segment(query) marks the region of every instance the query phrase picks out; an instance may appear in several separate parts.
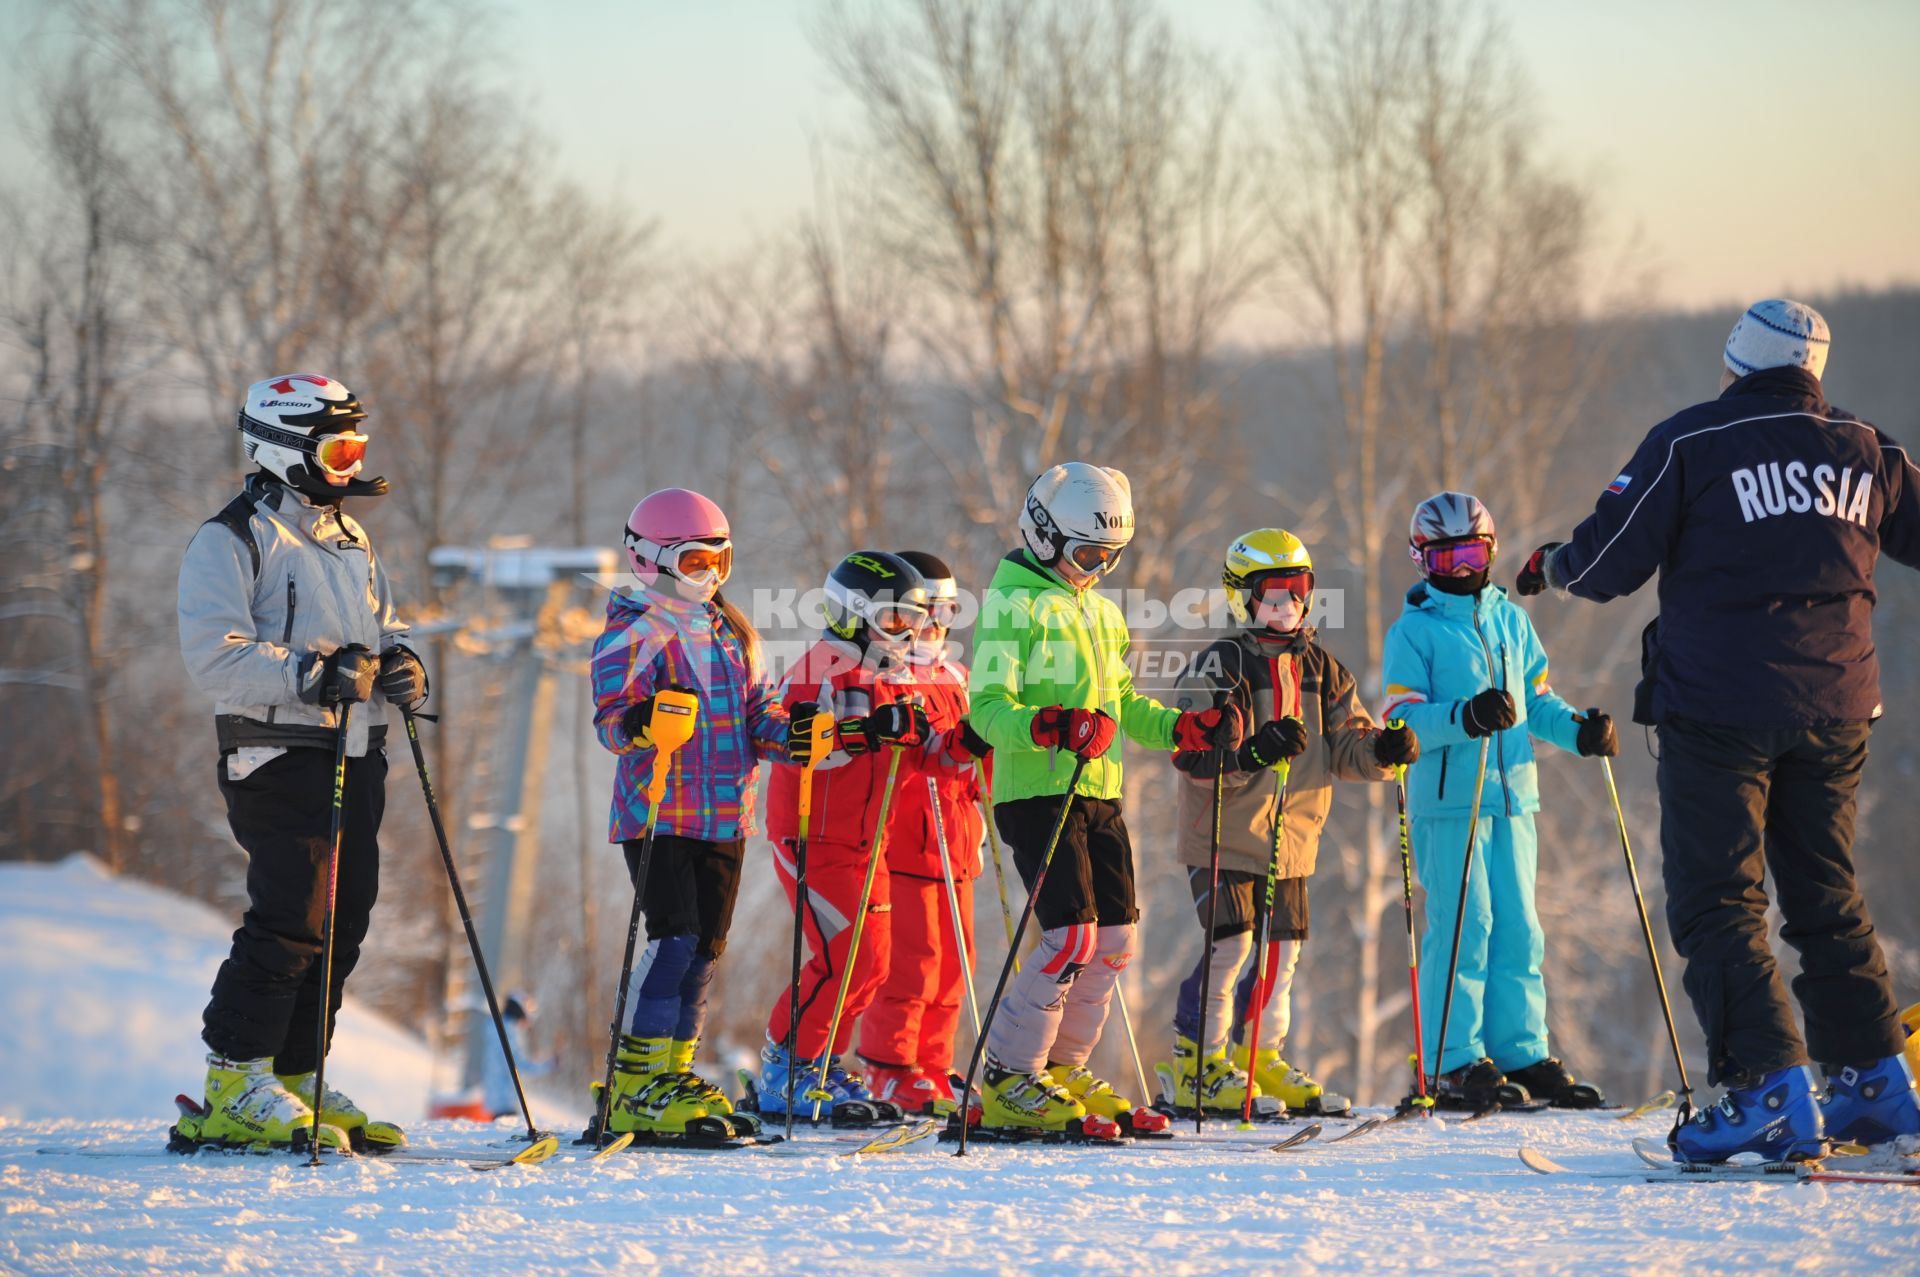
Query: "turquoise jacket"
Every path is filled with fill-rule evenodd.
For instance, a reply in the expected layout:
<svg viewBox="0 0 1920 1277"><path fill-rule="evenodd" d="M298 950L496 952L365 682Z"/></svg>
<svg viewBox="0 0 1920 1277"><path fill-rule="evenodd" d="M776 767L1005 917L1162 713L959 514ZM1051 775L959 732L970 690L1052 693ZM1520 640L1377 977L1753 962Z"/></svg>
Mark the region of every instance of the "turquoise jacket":
<svg viewBox="0 0 1920 1277"><path fill-rule="evenodd" d="M1439 592L1422 582L1408 591L1405 610L1387 634L1383 659L1384 719L1403 719L1421 742L1421 759L1408 771L1409 814L1420 817L1465 815L1471 808L1481 742L1469 737L1460 719L1466 700L1494 685L1510 691L1516 704L1517 725L1491 737L1481 812L1490 816L1536 812L1540 805L1533 739L1543 740L1570 751L1576 750L1577 711L1551 689L1545 652L1526 612L1508 599L1505 589L1491 585L1476 598Z"/></svg>

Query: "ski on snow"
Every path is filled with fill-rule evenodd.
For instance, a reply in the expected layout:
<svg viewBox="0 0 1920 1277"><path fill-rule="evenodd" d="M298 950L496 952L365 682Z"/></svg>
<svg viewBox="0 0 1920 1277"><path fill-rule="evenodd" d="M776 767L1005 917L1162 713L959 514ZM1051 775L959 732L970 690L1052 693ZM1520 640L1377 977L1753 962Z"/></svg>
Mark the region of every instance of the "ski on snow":
<svg viewBox="0 0 1920 1277"><path fill-rule="evenodd" d="M1920 1166L1912 1170L1846 1170L1821 1160L1749 1163L1690 1164L1674 1162L1665 1144L1643 1138L1633 1141L1633 1151L1642 1164L1639 1168L1590 1170L1565 1166L1529 1144L1518 1149L1519 1160L1529 1169L1543 1175L1572 1175L1590 1179L1631 1180L1654 1183L1700 1183L1730 1180L1796 1182L1850 1182L1892 1184L1920 1187Z"/></svg>

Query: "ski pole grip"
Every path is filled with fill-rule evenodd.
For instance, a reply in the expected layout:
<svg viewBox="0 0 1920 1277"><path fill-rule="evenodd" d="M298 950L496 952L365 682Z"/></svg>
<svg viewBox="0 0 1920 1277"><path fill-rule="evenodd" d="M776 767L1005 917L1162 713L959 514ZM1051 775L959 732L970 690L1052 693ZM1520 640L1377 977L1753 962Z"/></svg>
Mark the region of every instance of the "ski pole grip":
<svg viewBox="0 0 1920 1277"><path fill-rule="evenodd" d="M834 746L837 728L836 720L832 714L819 710L810 719L807 727L808 761L802 765L802 778L798 799L798 815L802 832L809 829L812 795L811 781L813 772Z"/></svg>
<svg viewBox="0 0 1920 1277"><path fill-rule="evenodd" d="M674 754L691 739L695 729L699 707L699 698L694 693L682 690L666 689L655 693L649 725L655 756L647 788L650 805L657 806L664 796L668 774Z"/></svg>

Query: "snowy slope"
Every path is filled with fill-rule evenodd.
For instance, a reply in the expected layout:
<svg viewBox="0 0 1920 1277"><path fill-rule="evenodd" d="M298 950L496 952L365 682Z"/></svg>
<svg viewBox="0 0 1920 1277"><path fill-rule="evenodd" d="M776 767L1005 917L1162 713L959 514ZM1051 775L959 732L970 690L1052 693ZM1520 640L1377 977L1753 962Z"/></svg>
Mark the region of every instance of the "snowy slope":
<svg viewBox="0 0 1920 1277"><path fill-rule="evenodd" d="M173 1090L192 1089L202 1071L197 1016L232 922L160 890L107 877L90 860L52 866L0 866L0 1273L195 1273L220 1271L729 1273L1223 1273L1668 1274L1815 1268L1831 1273L1920 1273L1920 1188L1768 1182L1644 1183L1628 1139L1663 1132L1668 1114L1623 1123L1603 1115L1500 1116L1469 1125L1401 1125L1351 1143L1271 1154L1272 1130L1247 1135L1214 1123L1205 1139L1112 1148L977 1148L962 1162L931 1142L883 1159L850 1161L844 1136L810 1132L791 1147L720 1153L632 1152L600 1167L565 1160L481 1175L459 1166L351 1161L310 1170L290 1155L187 1161L162 1152ZM425 1048L395 1028L349 1007L336 1055L346 1086L384 1112L417 1118L428 1083ZM506 1130L451 1122L409 1122L415 1148L472 1149ZM1570 1167L1630 1172L1622 1179L1543 1177L1522 1167L1515 1154L1524 1139Z"/></svg>
<svg viewBox="0 0 1920 1277"><path fill-rule="evenodd" d="M1523 1137L1570 1165L1631 1170L1628 1136L1662 1131L1658 1115L1629 1125L1590 1114L1496 1118L1448 1129L1394 1127L1346 1145L1275 1154L1222 1125L1208 1143L1090 1149L978 1148L959 1162L930 1142L885 1158L853 1162L831 1135L804 1135L794 1152L628 1153L601 1167L563 1161L478 1175L463 1168L359 1162L308 1169L290 1157L186 1163L155 1153L143 1159L35 1153L54 1144L157 1150L159 1124L0 1123L0 1269L45 1272L287 1271L296 1265L335 1273L386 1272L861 1273L1227 1273L1664 1274L1801 1270L1885 1274L1917 1271L1920 1188L1775 1182L1656 1184L1534 1175L1514 1158ZM416 1142L471 1145L478 1128L435 1122L415 1130Z"/></svg>
<svg viewBox="0 0 1920 1277"><path fill-rule="evenodd" d="M54 865L0 864L0 1117L153 1118L168 1115L175 1092L197 1093L205 1072L205 1048L199 1039L201 1011L237 920L159 888L109 875L91 857L75 856ZM340 1085L367 1109L405 1122L425 1114L431 1061L424 1043L348 999L337 1028L328 1081Z"/></svg>

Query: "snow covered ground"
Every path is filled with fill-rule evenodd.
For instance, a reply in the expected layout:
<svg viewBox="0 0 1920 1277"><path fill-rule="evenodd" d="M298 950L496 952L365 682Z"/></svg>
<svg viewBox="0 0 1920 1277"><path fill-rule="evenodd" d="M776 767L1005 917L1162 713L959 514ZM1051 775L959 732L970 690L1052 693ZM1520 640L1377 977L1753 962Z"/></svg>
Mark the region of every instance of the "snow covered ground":
<svg viewBox="0 0 1920 1277"><path fill-rule="evenodd" d="M1535 1175L1515 1158L1524 1139L1572 1168L1634 1170L1629 1137L1662 1133L1664 1115L1624 1124L1602 1115L1505 1116L1445 1128L1404 1123L1344 1145L1268 1153L1275 1131L1246 1134L1215 1123L1205 1139L1112 1148L977 1148L962 1162L931 1142L880 1159L849 1160L844 1136L808 1132L793 1147L718 1153L631 1152L599 1166L564 1160L482 1174L457 1165L342 1161L311 1170L290 1155L188 1161L162 1153L170 1096L201 1076L195 1017L231 922L153 888L107 878L88 861L50 867L0 866L0 1272L169 1273L268 1271L507 1273L538 1271L701 1273L1234 1273L1667 1274L1816 1268L1833 1273L1920 1273L1920 1188L1780 1181L1655 1183ZM418 1113L427 1087L425 1049L397 1028L349 1010L340 1067L348 1086L387 1113ZM472 1149L507 1132L455 1121L412 1124L416 1148Z"/></svg>
<svg viewBox="0 0 1920 1277"><path fill-rule="evenodd" d="M148 1118L169 1113L176 1092L195 1093L205 1074L205 1046L199 1041L201 1009L238 920L153 885L112 877L92 858L76 855L56 864L0 864L0 1116L12 1118ZM364 1009L349 996L339 1018L328 1081L345 1089L370 1110L405 1121L424 1116L430 1089L430 1055L423 1041Z"/></svg>
<svg viewBox="0 0 1920 1277"><path fill-rule="evenodd" d="M599 1166L560 1162L481 1174L460 1167L382 1164L367 1159L310 1170L289 1157L187 1163L156 1152L143 1159L35 1153L48 1146L158 1150L161 1123L6 1122L0 1134L0 1268L37 1273L284 1271L299 1263L338 1272L978 1273L1722 1273L1794 1269L1883 1274L1916 1271L1920 1189L1776 1182L1662 1184L1540 1176L1521 1167L1513 1151L1524 1137L1571 1166L1633 1168L1628 1132L1658 1133L1658 1116L1631 1124L1586 1115L1495 1118L1446 1130L1394 1127L1344 1145L1276 1154L1223 1127L1205 1143L1109 1148L977 1148L962 1162L930 1142L881 1158L852 1161L830 1135L803 1136L795 1151L628 1153ZM415 1130L417 1143L472 1147L481 1128L437 1122Z"/></svg>

